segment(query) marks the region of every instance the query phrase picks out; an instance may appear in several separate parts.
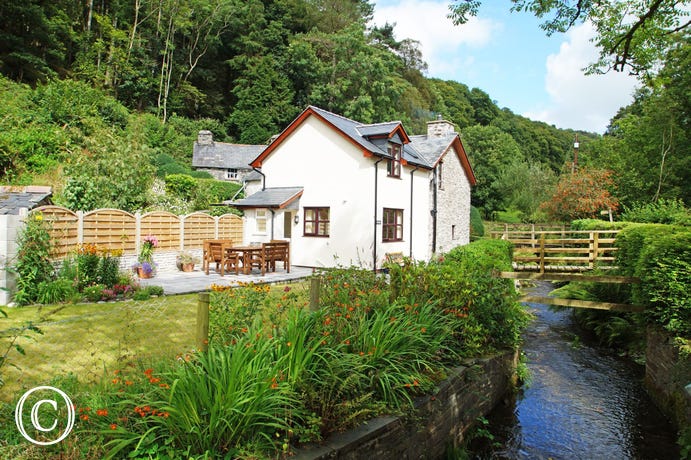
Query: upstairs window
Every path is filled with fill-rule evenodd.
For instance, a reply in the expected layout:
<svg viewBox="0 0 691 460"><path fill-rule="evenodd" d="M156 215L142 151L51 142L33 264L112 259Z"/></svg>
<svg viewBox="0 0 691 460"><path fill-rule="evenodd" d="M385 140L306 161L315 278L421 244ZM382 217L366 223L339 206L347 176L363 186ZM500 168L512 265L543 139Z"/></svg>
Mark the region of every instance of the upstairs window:
<svg viewBox="0 0 691 460"><path fill-rule="evenodd" d="M388 145L388 152L391 157L388 161L387 166L387 172L389 177L394 177L399 178L401 170L401 152L402 148L400 144L390 143Z"/></svg>
<svg viewBox="0 0 691 460"><path fill-rule="evenodd" d="M304 210L304 236L311 236L328 237L330 230L330 207L306 207Z"/></svg>
<svg viewBox="0 0 691 460"><path fill-rule="evenodd" d="M403 239L403 209L396 209L384 208L383 213L382 238L383 242L402 241Z"/></svg>
<svg viewBox="0 0 691 460"><path fill-rule="evenodd" d="M233 180L238 178L238 170L233 168L226 170L226 179L229 180Z"/></svg>

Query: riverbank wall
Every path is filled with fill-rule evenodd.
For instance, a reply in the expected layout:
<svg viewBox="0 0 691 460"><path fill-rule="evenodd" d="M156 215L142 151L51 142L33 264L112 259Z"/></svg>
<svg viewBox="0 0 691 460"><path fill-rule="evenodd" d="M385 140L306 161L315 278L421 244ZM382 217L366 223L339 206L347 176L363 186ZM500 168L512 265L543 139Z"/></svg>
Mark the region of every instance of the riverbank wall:
<svg viewBox="0 0 691 460"><path fill-rule="evenodd" d="M379 460L428 459L444 458L448 449L462 444L466 431L473 426L478 418L487 414L501 401L513 385L519 353L513 351L471 362L450 371L450 376L440 384L436 394L422 397L415 401L415 414L407 417L379 417L369 421L352 430L334 435L320 444L303 447L297 451L293 460L354 459L370 458Z"/></svg>
<svg viewBox="0 0 691 460"><path fill-rule="evenodd" d="M649 326L647 332L646 366L645 381L646 389L655 403L669 418L673 420L679 430L691 427L691 394L687 388L691 383L691 358L680 354L672 336L662 329L656 326Z"/></svg>

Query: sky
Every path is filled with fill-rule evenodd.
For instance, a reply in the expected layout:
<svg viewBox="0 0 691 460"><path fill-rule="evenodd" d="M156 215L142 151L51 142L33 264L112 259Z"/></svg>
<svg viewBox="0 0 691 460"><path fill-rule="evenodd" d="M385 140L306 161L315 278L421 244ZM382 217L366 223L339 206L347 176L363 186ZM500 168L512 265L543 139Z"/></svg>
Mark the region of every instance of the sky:
<svg viewBox="0 0 691 460"><path fill-rule="evenodd" d="M485 91L500 108L508 108L514 113L560 127L602 133L618 110L632 102L634 91L638 84L635 78L620 72L586 76L582 69L597 59L598 51L590 41L594 29L588 24L580 24L564 34L554 34L549 38L539 26L542 21L527 13L510 12L511 0L484 0L477 17L462 26L455 26L447 17L450 0L373 0L375 7L373 24L395 23L394 33L397 40L408 38L419 41L423 58L428 65L426 76L459 82Z"/></svg>

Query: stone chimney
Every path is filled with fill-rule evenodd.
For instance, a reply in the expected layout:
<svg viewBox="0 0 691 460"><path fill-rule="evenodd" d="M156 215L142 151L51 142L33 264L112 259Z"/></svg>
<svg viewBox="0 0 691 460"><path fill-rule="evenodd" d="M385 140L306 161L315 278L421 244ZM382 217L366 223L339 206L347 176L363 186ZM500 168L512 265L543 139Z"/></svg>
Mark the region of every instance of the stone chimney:
<svg viewBox="0 0 691 460"><path fill-rule="evenodd" d="M455 134L455 130L454 125L450 122L442 119L442 115L438 114L436 120L431 121L427 122L427 137L444 137L450 135Z"/></svg>
<svg viewBox="0 0 691 460"><path fill-rule="evenodd" d="M202 130L198 132L198 138L197 143L200 145L212 145L213 143L213 135L211 131L207 130Z"/></svg>

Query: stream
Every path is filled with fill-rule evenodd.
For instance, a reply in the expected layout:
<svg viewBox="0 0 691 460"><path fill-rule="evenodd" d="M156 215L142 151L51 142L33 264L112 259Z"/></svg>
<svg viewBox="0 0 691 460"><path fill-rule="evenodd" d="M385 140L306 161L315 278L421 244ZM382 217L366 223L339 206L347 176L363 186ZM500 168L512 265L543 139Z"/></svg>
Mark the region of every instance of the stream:
<svg viewBox="0 0 691 460"><path fill-rule="evenodd" d="M671 460L679 458L675 429L654 405L643 388L643 369L580 337L568 310L557 312L542 304L527 304L536 318L523 334L523 351L527 358L532 381L504 404L500 404L487 418L487 428L493 439L476 440L471 446L474 451L472 459L650 459ZM532 290L535 295L547 295L552 288L551 283L541 282Z"/></svg>

